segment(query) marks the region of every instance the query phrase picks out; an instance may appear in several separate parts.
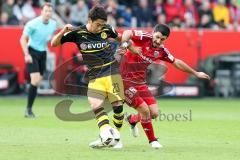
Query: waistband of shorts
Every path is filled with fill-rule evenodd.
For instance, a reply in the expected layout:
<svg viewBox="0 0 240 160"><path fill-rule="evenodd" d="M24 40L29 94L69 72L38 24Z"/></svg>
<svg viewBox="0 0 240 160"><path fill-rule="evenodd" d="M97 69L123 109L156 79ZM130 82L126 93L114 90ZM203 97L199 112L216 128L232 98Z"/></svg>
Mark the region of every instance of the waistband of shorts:
<svg viewBox="0 0 240 160"><path fill-rule="evenodd" d="M117 61L115 60L112 61L107 63L106 63L102 65L91 67L95 69L105 67L110 65L114 63L115 62Z"/></svg>
<svg viewBox="0 0 240 160"><path fill-rule="evenodd" d="M45 54L47 52L45 51L39 51L30 46L28 46L28 49L33 51L36 52L40 53L41 54Z"/></svg>

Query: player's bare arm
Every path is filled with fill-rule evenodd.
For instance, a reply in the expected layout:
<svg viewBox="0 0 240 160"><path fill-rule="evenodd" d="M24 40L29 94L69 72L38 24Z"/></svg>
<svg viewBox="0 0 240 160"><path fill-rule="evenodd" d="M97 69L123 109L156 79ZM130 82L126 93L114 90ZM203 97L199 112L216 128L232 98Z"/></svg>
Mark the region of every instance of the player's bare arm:
<svg viewBox="0 0 240 160"><path fill-rule="evenodd" d="M52 47L56 47L61 45L61 39L65 33L69 32L73 30L73 26L70 24L66 24L62 30L53 37L51 41L51 45Z"/></svg>
<svg viewBox="0 0 240 160"><path fill-rule="evenodd" d="M122 35L122 43L127 42L132 38L133 34L131 30L125 30Z"/></svg>
<svg viewBox="0 0 240 160"><path fill-rule="evenodd" d="M142 49L139 47L133 47L132 44L131 39L133 35L132 31L130 30L126 30L125 32L124 30L122 37L122 42L121 40L122 44L121 47L124 48L129 49L132 53L140 55L142 53Z"/></svg>
<svg viewBox="0 0 240 160"><path fill-rule="evenodd" d="M24 53L24 58L26 63L32 63L32 58L30 54L29 55L28 46L29 37L23 34L22 35L20 39L20 42L22 49Z"/></svg>
<svg viewBox="0 0 240 160"><path fill-rule="evenodd" d="M175 59L174 64L173 62L174 67L184 72L190 73L191 74L195 76L200 79L205 79L210 80L210 76L203 72L198 72L192 68L183 61L179 59Z"/></svg>

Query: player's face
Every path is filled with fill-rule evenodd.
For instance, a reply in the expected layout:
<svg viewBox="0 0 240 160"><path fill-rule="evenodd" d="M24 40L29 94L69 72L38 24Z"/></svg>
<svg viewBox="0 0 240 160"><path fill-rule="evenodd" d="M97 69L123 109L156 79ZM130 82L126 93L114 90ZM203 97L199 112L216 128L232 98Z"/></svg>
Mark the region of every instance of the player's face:
<svg viewBox="0 0 240 160"><path fill-rule="evenodd" d="M41 14L45 22L46 20L46 22L51 18L52 14L52 7L46 6L44 6L41 12Z"/></svg>
<svg viewBox="0 0 240 160"><path fill-rule="evenodd" d="M95 33L99 33L106 24L106 21L102 20L103 19L98 19L94 21L89 20L90 28L90 32Z"/></svg>
<svg viewBox="0 0 240 160"><path fill-rule="evenodd" d="M153 47L157 48L160 47L161 43L162 44L164 40L166 40L167 37L162 35L162 33L160 32L154 32L153 35L153 40L152 38L153 43Z"/></svg>

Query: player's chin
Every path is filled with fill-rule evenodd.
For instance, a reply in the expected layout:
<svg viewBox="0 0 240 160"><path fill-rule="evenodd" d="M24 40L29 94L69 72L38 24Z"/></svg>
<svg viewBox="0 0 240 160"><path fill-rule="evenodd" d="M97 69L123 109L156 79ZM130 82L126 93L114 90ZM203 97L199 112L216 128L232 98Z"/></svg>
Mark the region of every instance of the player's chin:
<svg viewBox="0 0 240 160"><path fill-rule="evenodd" d="M155 44L154 42L153 47L158 48L156 47L160 47L160 44L156 43Z"/></svg>
<svg viewBox="0 0 240 160"><path fill-rule="evenodd" d="M48 20L52 17L48 16L50 17L46 16L45 20L48 21L50 21Z"/></svg>

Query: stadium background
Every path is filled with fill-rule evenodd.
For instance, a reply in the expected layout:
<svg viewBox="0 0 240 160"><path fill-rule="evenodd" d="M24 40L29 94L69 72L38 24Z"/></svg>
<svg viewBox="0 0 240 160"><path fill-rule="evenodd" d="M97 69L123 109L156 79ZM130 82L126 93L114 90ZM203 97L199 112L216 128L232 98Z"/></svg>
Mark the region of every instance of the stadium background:
<svg viewBox="0 0 240 160"><path fill-rule="evenodd" d="M173 120L163 120L157 119L154 123L156 132L165 148L160 151L150 150L142 131L141 138L134 139L129 135L128 126L125 125L122 132L125 148L118 152L109 149L98 151L90 150L87 145L97 134L94 121L82 122L65 122L58 120L54 113L54 107L60 101L66 98L75 100L72 108L73 112L80 112L88 110L89 106L85 97L74 97L58 95L49 87L48 75L55 69L78 53L74 45L68 44L60 48L49 48L48 73L39 91L43 96L36 100L36 112L39 117L33 121L22 118L26 99L25 92L28 77L25 73L25 67L23 55L19 41L24 24L29 20L40 14L40 6L45 0L1 0L0 39L0 149L0 159L25 159L30 157L36 159L95 159L96 155L100 159L129 159L133 158L144 159L160 159L158 157L174 159L239 159L240 155L239 127L240 121L239 117L240 111L239 107L240 75L240 55L240 26L240 0L227 0L225 5L219 4L224 0L148 0L119 1L109 0L102 1L92 0L85 1L80 0L77 7L76 1L58 0L52 0L55 10L54 17L57 21L60 29L65 23L71 23L75 25L79 25L86 22L89 8L99 3L105 6L108 13L109 23L115 27L120 32L128 28L136 28L150 31L152 26L157 23L167 23L171 28L171 34L165 45L175 57L182 59L195 68L207 72L213 79L209 82L198 81L186 74L178 71L167 64L162 64L169 70L162 78L174 87L182 87L187 94L183 92L171 94L167 97L199 97L194 99L164 98L158 100L159 108L162 113L170 115L183 114L192 112L192 121L185 122ZM65 66L61 73L55 74L53 80L58 90L65 91L61 79L77 64L71 64ZM200 97L191 87L197 87L204 91ZM126 106L125 111L130 112L135 112ZM76 83L77 76L70 80ZM183 88L189 85L191 88Z"/></svg>

